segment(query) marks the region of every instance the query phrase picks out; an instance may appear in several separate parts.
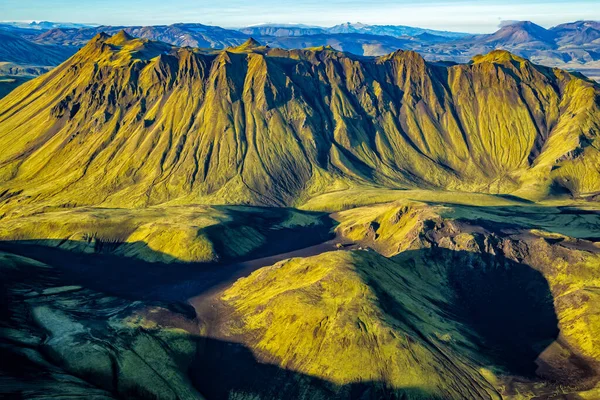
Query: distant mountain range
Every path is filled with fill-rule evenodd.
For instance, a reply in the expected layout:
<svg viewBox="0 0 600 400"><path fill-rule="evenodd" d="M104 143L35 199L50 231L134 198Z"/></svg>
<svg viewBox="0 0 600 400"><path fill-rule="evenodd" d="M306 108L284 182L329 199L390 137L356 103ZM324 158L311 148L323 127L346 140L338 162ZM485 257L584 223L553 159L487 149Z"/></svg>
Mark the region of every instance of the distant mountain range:
<svg viewBox="0 0 600 400"><path fill-rule="evenodd" d="M97 34L103 32L111 35L123 30L132 36L161 41L179 46L184 46L206 48L223 48L238 45L246 41L250 37L239 31L226 29L218 27L199 24L174 24L172 25L140 26L103 26L80 28L56 28L33 34L25 35L28 39L38 43L81 47Z"/></svg>
<svg viewBox="0 0 600 400"><path fill-rule="evenodd" d="M581 21L563 24L547 29L528 21L524 21L508 25L503 27L493 34L481 35L450 41L440 42L414 49L422 53L429 60L452 60L456 62L466 62L477 54L482 54L495 49L504 49L543 65L579 71L593 79L600 80L600 21Z"/></svg>
<svg viewBox="0 0 600 400"><path fill-rule="evenodd" d="M327 28L303 25L281 24L268 24L235 29L226 29L219 27L193 23L181 23L170 25L142 26L89 26L73 23L36 22L32 23L0 23L0 33L11 35L0 42L0 62L11 62L10 67L13 75L29 74L33 71L46 71L46 68L32 70L31 67L44 67L58 65L101 31L111 35L123 30L132 36L160 41L177 46L220 49L240 45L251 37L264 45L289 49L294 48L311 48L326 46L363 56L378 56L387 54L399 49L417 51L430 61L467 62L477 55L497 49L504 49L543 65L578 71L593 79L600 79L600 21L582 21L567 23L548 29L527 21L509 24L490 34L473 35L462 33L439 31L405 26L369 25L358 23L347 23ZM0 76L9 74L4 66L0 71Z"/></svg>
<svg viewBox="0 0 600 400"><path fill-rule="evenodd" d="M352 23L349 22L331 27L316 27L301 25L288 25L268 24L243 28L240 31L252 36L299 36L314 35L337 34L362 34L397 37L414 36L425 34L429 34L449 38L460 38L470 36L472 34L427 29L398 25L370 25L359 23Z"/></svg>
<svg viewBox="0 0 600 400"><path fill-rule="evenodd" d="M94 26L94 25L78 23L62 22L38 21L9 21L7 22L0 22L1 26L2 25L10 26L16 28L26 29L45 30L57 28L82 28Z"/></svg>

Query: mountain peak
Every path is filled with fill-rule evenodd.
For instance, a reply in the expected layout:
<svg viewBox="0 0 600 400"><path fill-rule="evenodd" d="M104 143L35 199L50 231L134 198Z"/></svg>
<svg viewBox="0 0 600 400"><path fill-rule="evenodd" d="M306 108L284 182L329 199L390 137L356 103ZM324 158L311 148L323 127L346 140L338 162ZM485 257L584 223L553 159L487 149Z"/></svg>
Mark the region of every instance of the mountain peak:
<svg viewBox="0 0 600 400"><path fill-rule="evenodd" d="M89 43L94 42L104 41L112 37L105 32L103 31L95 35L90 41L91 42Z"/></svg>
<svg viewBox="0 0 600 400"><path fill-rule="evenodd" d="M342 26L358 28L363 28L369 26L360 22L354 22L356 23L351 22L347 22L339 25Z"/></svg>
<svg viewBox="0 0 600 400"><path fill-rule="evenodd" d="M478 64L486 62L491 63L500 63L500 64L514 61L519 63L527 61L523 58L516 55L506 50L499 50L494 50L484 55L479 55L475 56L472 60L473 64Z"/></svg>
<svg viewBox="0 0 600 400"><path fill-rule="evenodd" d="M251 37L246 41L246 42L242 44L242 46L249 47L260 47L261 45L258 41Z"/></svg>
<svg viewBox="0 0 600 400"><path fill-rule="evenodd" d="M262 44L253 38L251 36L250 38L240 45L232 48L233 50L242 51L254 49L262 46Z"/></svg>
<svg viewBox="0 0 600 400"><path fill-rule="evenodd" d="M549 43L553 42L555 34L547 29L530 21L520 21L512 24L506 25L501 28L488 39L488 41L496 41L503 44L510 45L516 45L536 41Z"/></svg>
<svg viewBox="0 0 600 400"><path fill-rule="evenodd" d="M120 31L115 34L108 40L111 44L120 45L132 40L136 39L125 31L125 30L121 29Z"/></svg>

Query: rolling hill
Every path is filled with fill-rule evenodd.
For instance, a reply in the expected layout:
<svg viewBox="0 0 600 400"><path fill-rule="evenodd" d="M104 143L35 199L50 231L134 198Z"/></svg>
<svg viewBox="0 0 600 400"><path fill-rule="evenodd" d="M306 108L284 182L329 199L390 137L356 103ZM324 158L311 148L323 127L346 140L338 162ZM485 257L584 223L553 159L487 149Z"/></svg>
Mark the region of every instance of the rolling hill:
<svg viewBox="0 0 600 400"><path fill-rule="evenodd" d="M326 214L253 207L164 206L140 209L84 208L38 212L27 217L3 218L0 265L3 288L0 309L2 320L0 355L11 362L0 364L0 394L23 398L62 397L193 399L324 399L373 398L435 399L596 398L599 392L598 285L600 281L598 241L598 202L560 207L482 194L416 191L382 191L388 200L370 190L341 191L317 198L307 208L356 196L368 204L356 207L338 203L342 211L333 214L337 239L304 249L297 239L319 241L318 233L327 233ZM200 264L207 251L196 252L201 242L204 250L215 250L227 260L238 260L256 245L264 244L268 253L283 242L300 250L241 263ZM81 240L79 233L96 231L93 240Z"/></svg>

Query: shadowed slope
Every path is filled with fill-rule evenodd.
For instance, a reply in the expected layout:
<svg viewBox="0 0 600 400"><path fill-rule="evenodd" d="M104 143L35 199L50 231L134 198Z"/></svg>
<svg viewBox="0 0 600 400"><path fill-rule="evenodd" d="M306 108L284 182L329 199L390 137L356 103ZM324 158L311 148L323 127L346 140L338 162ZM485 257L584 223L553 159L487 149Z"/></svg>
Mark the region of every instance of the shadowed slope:
<svg viewBox="0 0 600 400"><path fill-rule="evenodd" d="M423 266L435 271L424 280L410 262L393 262L373 253L339 251L303 259L293 259L265 268L238 282L224 294L242 315L226 321L233 338L223 341L205 338L207 319L182 302L189 293L199 294L220 283L215 272L205 267L186 274L174 266L167 267L143 262L120 261L126 270L118 282L109 270L102 271L101 263L79 263L81 257L62 250L40 251L35 248L14 246L15 251L50 261L48 265L18 256L0 253L3 325L0 337L10 341L10 346L0 346L4 358L18 361L21 369L8 369L0 384L0 394L16 383L10 379L36 379L23 384L33 395L48 381L61 380L61 373L78 377L46 389L45 395L65 390L90 394L102 389L112 394L142 399L154 393L161 398L197 398L187 379L188 373L197 390L208 398L324 398L395 398L418 399L499 398L494 375L505 363L488 348L519 352L519 365L528 365L536 354L523 353L535 338L525 326L545 321L548 304L536 286L542 277L529 275L528 291L517 287L516 275L490 283L500 294L507 284L516 298L528 297L537 313L528 315L529 308L514 308L512 303L481 302L487 289L469 291L470 296L482 295L475 307L483 307L492 320L506 314L504 336L478 327L470 310L461 317L461 300L451 295L453 289L442 273L434 268L436 260L446 260L451 253L430 257L428 252L408 254L412 260L425 259ZM481 265L455 282L465 288L479 272L494 275L494 260L483 260ZM517 272L528 267L506 262L498 269ZM542 340L552 340L553 330L535 330ZM85 271L87 265L97 273L95 278ZM193 286L183 290L191 276ZM115 266L120 262L117 256L109 265ZM471 298L464 298L465 305L472 306ZM48 359L40 363L38 352ZM7 243L3 247L10 249L15 244ZM286 307L288 300L297 306ZM433 275L441 281L429 281ZM263 326L265 315L270 322Z"/></svg>
<svg viewBox="0 0 600 400"><path fill-rule="evenodd" d="M25 385L31 398L65 393L142 398L198 398L197 390L208 398L441 399L574 396L578 392L593 397L598 384L598 297L600 256L594 243L542 230L558 226L583 236L598 223L598 215L573 208L541 218L539 207L520 201L477 194L496 208L478 210L462 205L398 202L348 210L335 215L341 235L378 251L346 251L357 246L341 246L345 251L332 251L332 243L242 263L212 265L150 262L127 257L127 247L144 243L96 245L89 253L74 253L68 240L53 248L3 241L0 248L38 261L0 253L1 286L0 350L2 357L19 363L19 368L8 368L0 380L0 393L12 393ZM179 207L169 213L154 207L143 210L73 210L14 219L27 221L18 235L29 236L26 226L50 226L63 215L67 225L55 224L59 237L72 230L96 228L104 237L157 218L174 225L200 225L203 218L222 220L225 212L244 224L274 213L269 228L276 238L266 250L270 254L302 243L276 227L301 228L306 240L319 240L309 222L319 215L305 215L285 209L254 211L248 207L196 208ZM228 236L211 233L212 242L236 246ZM517 219L511 217L519 208L533 207ZM37 240L36 245L56 246L56 240ZM239 228L224 220L222 229ZM145 259L162 260L164 255L156 254ZM149 247L139 254L158 253Z"/></svg>
<svg viewBox="0 0 600 400"><path fill-rule="evenodd" d="M31 244L41 244L81 253L90 254L104 253L158 263L184 262L205 262L230 261L236 259L254 257L288 251L296 246L305 247L324 240L329 237L333 221L324 214L297 211L291 209L231 206L182 206L178 207L155 207L138 210L119 209L83 208L56 211L17 218L4 218L0 228L0 241L25 241Z"/></svg>

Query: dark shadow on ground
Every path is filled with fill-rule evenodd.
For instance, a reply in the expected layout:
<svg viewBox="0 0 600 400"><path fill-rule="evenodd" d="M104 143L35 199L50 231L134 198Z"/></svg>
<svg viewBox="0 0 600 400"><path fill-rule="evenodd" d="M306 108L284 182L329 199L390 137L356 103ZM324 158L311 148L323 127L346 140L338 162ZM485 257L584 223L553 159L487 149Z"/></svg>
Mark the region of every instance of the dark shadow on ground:
<svg viewBox="0 0 600 400"><path fill-rule="evenodd" d="M119 331L107 321L115 316L124 317L131 302L86 289L44 296L44 290L68 284L61 271L24 263L16 268L0 266L1 289L0 296L0 327L9 329L0 332L0 397L14 399L34 397L112 398L143 399L156 398L155 392L150 392L144 385L149 377L138 377L136 370L126 369L131 357L153 360L155 355L140 352L145 348L152 352L155 346L135 347L139 335L145 343L156 343L183 366L182 356L177 350L183 337L197 345L191 364L183 372L189 376L195 388L207 399L323 399L440 399L429 389L413 387L393 389L380 382L364 382L342 385L258 361L251 351L243 345L199 336L181 331L174 335L163 335L157 330L134 327ZM81 360L70 363L68 352L51 350L53 345L45 343L49 334L32 319L30 307L42 305L67 315L83 328L75 333L78 345L85 349L82 353L74 352L73 357L80 358L82 354L93 358L89 344L101 355L109 354L113 365L88 363L95 367L93 375L89 370L73 369L73 365L81 365ZM195 317L175 308L171 310L191 322ZM137 301L134 308L142 308L149 303ZM11 337L27 338L25 346ZM170 303L150 302L170 308ZM178 390L166 381L168 390ZM163 377L170 377L165 369ZM174 364L164 361L167 366Z"/></svg>
<svg viewBox="0 0 600 400"><path fill-rule="evenodd" d="M412 387L402 388L392 388L381 382L366 381L343 385L338 385L329 381L297 372L281 368L275 365L259 362L248 348L240 344L212 339L203 338L198 349L198 355L190 368L190 376L195 385L207 399L226 399L235 398L234 394L246 394L246 398L269 399L359 399L363 400L378 399L436 399L442 398L425 388Z"/></svg>
<svg viewBox="0 0 600 400"><path fill-rule="evenodd" d="M592 241L600 241L600 210L583 209L573 206L547 206L536 204L530 204L523 202L519 205L493 206L484 206L460 204L445 202L439 202L425 201L430 205L441 205L448 206L448 210L441 212L442 217L458 222L477 226L492 232L514 232L518 230L527 230L536 229L565 235L577 239Z"/></svg>
<svg viewBox="0 0 600 400"><path fill-rule="evenodd" d="M293 229L264 229L263 233L267 239L267 245L257 249L246 256L215 263L189 263L175 262L171 263L149 262L137 258L114 255L117 246L126 254L128 245L138 252L157 255L156 259L160 259L161 253L151 249L143 242L127 243L106 243L96 242L93 254L68 249L75 247L76 242L70 243L62 241L59 248L56 240L36 240L0 241L0 250L24 256L50 265L61 272L63 280L72 285L78 285L131 300L183 302L233 278L243 269L247 267L244 263L248 260L274 256L308 248L325 242L333 237L334 220L323 214L320 225ZM227 240L226 234L218 232L223 227L215 226L211 234L215 239L215 247L219 247L221 241ZM266 225L273 224L279 220L263 221ZM311 251L324 251L330 249L324 246L323 250L316 248ZM264 262L273 263L270 259Z"/></svg>
<svg viewBox="0 0 600 400"><path fill-rule="evenodd" d="M225 262L242 261L271 256L277 254L284 253L318 244L334 237L334 230L338 222L332 219L326 212L301 211L303 215L311 216L320 222L320 225L298 226L287 228L278 227L290 214L300 212L296 209L248 206L218 206L210 206L217 210L222 210L232 217L232 222L221 223L204 228L209 237L213 238L215 249L218 254L226 254L223 250L223 243L227 241L227 229L235 229L250 225L266 237L265 244L243 257L234 259L224 257L221 261Z"/></svg>
<svg viewBox="0 0 600 400"><path fill-rule="evenodd" d="M442 304L449 317L468 327L465 332L480 347L476 350L493 365L503 366L509 374L531 377L535 376L535 360L542 351L558 337L557 319L549 286L542 274L527 266L496 255L462 252L434 248L406 252L397 258L401 265L413 265L419 268L434 268L452 288L453 297L449 304ZM147 305L159 303L173 312L192 320L196 311L185 301L229 280L238 272L240 264L217 265L195 264L158 264L103 253L85 254L45 246L16 242L1 242L0 250L22 255L53 266L52 278L40 283L36 291L41 292L44 288L65 285L79 285L98 293L115 296L124 303L140 301ZM255 394L260 398L361 399L434 399L435 395L420 388L391 389L381 382L365 382L341 386L313 377L257 361L251 351L243 345L190 335L190 339L198 342L198 352L188 372L198 390L209 399L228 399L232 393ZM11 329L31 326L34 322L14 312L25 306L24 298L18 298L9 293L16 286L36 284L37 274L18 270L8 277L3 277L0 287L0 318L21 321ZM402 321L410 311L365 275L365 281L373 287L383 311ZM31 372L40 366L29 366L17 357L8 345L0 348L2 357L18 363L3 372L31 379ZM103 318L102 302L94 302L86 312ZM75 310L74 315L79 317L83 311ZM97 334L102 331L101 325L96 325Z"/></svg>
<svg viewBox="0 0 600 400"><path fill-rule="evenodd" d="M396 258L404 263L414 260L416 265L437 269L438 273L449 283L454 294L450 302L450 308L444 304L440 305L458 322L464 325L477 336L471 338L474 343L479 343L482 348L478 351L495 365L502 366L511 374L529 377L534 377L537 366L535 362L538 357L559 335L558 322L551 291L547 281L542 274L527 265L515 262L501 255L474 253L463 251L455 251L439 248L432 248L405 252ZM379 291L378 295L384 309L393 315L398 313L399 309L393 298Z"/></svg>

